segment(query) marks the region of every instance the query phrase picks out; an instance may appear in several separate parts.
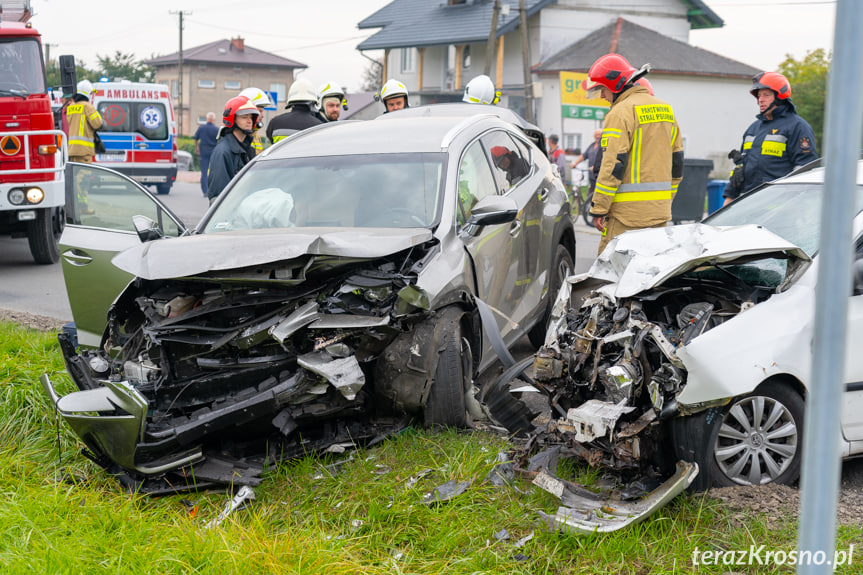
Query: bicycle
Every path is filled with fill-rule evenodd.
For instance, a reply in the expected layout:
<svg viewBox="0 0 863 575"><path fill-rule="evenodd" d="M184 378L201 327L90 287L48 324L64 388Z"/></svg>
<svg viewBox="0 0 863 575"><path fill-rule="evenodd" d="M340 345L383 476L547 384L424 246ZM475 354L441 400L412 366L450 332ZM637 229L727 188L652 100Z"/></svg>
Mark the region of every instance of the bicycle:
<svg viewBox="0 0 863 575"><path fill-rule="evenodd" d="M592 226L592 219L589 213L591 205L593 193L591 189L589 177L589 169L573 169L573 182L568 188L568 192L571 208L571 213L573 220L577 220L580 215L587 226Z"/></svg>

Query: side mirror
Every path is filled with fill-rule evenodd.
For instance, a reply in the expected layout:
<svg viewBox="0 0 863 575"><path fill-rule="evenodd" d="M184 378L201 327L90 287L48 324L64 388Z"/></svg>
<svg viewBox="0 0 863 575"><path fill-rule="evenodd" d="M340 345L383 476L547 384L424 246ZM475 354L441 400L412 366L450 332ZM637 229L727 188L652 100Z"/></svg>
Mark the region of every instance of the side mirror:
<svg viewBox="0 0 863 575"><path fill-rule="evenodd" d="M492 196L487 196L476 203L473 207L470 215L467 221L467 225L476 226L497 225L511 222L515 220L518 214L518 206L513 198L502 196L494 195Z"/></svg>
<svg viewBox="0 0 863 575"><path fill-rule="evenodd" d="M155 221L143 215L134 215L132 218L134 227L140 240L144 243L163 238L164 234Z"/></svg>

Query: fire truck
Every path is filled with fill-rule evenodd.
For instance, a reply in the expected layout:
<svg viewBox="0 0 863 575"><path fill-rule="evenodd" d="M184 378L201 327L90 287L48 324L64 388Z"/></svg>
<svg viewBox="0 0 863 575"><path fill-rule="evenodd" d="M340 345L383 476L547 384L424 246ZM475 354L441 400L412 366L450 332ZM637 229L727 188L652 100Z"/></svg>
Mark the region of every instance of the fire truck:
<svg viewBox="0 0 863 575"><path fill-rule="evenodd" d="M66 137L55 125L46 78L40 33L29 22L31 14L29 0L19 1L0 0L0 235L10 235L14 238L27 237L33 259L40 264L56 263L59 259L59 239L65 225L65 163L68 156Z"/></svg>

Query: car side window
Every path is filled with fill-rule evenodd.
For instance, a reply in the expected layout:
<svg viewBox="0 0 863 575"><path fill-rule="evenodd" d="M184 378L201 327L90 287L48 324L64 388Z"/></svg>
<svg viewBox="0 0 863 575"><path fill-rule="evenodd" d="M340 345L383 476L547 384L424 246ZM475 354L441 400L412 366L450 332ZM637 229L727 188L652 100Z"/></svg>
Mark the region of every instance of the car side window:
<svg viewBox="0 0 863 575"><path fill-rule="evenodd" d="M67 204L72 206L67 211L67 224L121 231L136 232L131 218L135 215L143 215L158 223L165 236L180 236L180 230L176 223L167 215L157 202L132 181L119 174L85 165L71 165L71 194L67 195Z"/></svg>
<svg viewBox="0 0 863 575"><path fill-rule="evenodd" d="M497 195L497 187L484 152L478 140L469 146L463 156L459 165L458 186L458 201L457 220L460 225L465 225L472 209L476 202L489 195Z"/></svg>
<svg viewBox="0 0 863 575"><path fill-rule="evenodd" d="M501 190L507 190L518 183L530 173L530 156L526 146L516 141L503 131L494 131L482 137L481 140L488 151L495 175Z"/></svg>

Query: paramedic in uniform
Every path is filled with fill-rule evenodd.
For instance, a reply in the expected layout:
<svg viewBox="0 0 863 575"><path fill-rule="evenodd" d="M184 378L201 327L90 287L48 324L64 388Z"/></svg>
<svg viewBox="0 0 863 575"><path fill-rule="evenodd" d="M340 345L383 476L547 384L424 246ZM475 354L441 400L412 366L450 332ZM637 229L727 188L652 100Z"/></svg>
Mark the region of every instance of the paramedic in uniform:
<svg viewBox="0 0 863 575"><path fill-rule="evenodd" d="M817 158L814 133L809 124L796 113L796 109L790 98L791 86L786 77L776 72L765 72L754 77L751 93L757 100L760 113L744 134L741 149L730 152L728 157L735 161L735 167L723 194L726 204L764 183L786 175L794 169Z"/></svg>
<svg viewBox="0 0 863 575"><path fill-rule="evenodd" d="M600 143L603 153L590 211L594 219L594 226L603 233L598 249L600 254L610 239L628 230L664 226L671 218L672 199L683 176L683 146L682 137L671 106L650 94L647 88L635 82L649 70L648 64L637 71L623 56L612 53L599 58L592 66L588 74L589 80L595 83L593 90L599 90L602 97L611 103L610 111L606 114Z"/></svg>

